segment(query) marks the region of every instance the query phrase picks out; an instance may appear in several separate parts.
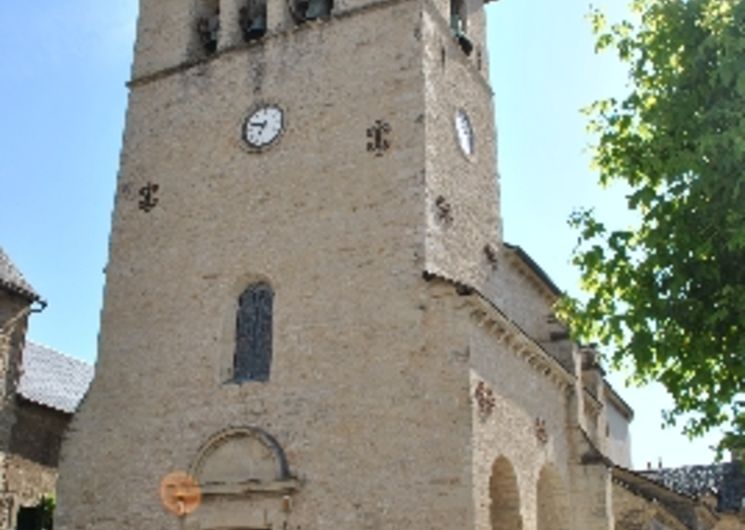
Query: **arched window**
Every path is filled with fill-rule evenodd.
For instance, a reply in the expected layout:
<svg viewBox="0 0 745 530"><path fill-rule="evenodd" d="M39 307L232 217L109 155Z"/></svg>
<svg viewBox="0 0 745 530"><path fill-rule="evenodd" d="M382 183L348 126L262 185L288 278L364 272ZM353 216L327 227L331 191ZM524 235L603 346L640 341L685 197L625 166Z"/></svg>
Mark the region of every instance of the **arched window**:
<svg viewBox="0 0 745 530"><path fill-rule="evenodd" d="M569 519L569 507L566 492L563 481L560 475L553 465L548 464L544 466L540 473L537 485L537 530L567 530L570 528Z"/></svg>
<svg viewBox="0 0 745 530"><path fill-rule="evenodd" d="M465 0L450 0L450 20L451 30L456 40L465 54L470 55L474 48L474 44L468 36L468 14Z"/></svg>
<svg viewBox="0 0 745 530"><path fill-rule="evenodd" d="M249 42L253 40L259 39L265 35L267 30L267 6L265 0L247 0L244 6L239 9L239 23L244 41Z"/></svg>
<svg viewBox="0 0 745 530"><path fill-rule="evenodd" d="M236 321L236 343L233 364L233 378L234 382L263 381L269 381L272 353L272 324L273 302L274 293L270 285L262 282L250 285L239 297Z"/></svg>
<svg viewBox="0 0 745 530"><path fill-rule="evenodd" d="M521 509L517 479L512 465L505 457L500 457L493 463L489 484L491 530L522 530L523 526L522 522Z"/></svg>
<svg viewBox="0 0 745 530"><path fill-rule="evenodd" d="M200 0L197 5L197 11L196 30L202 50L201 55L210 55L216 52L218 48L218 44L220 28L220 4L219 0Z"/></svg>

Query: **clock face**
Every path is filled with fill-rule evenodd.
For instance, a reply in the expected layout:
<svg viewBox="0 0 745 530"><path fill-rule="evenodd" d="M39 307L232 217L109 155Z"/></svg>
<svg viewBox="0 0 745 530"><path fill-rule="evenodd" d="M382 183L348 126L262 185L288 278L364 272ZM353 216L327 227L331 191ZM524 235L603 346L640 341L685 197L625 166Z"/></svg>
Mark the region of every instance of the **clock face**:
<svg viewBox="0 0 745 530"><path fill-rule="evenodd" d="M278 139L284 129L284 114L281 108L275 105L268 105L259 108L251 113L245 121L243 136L248 145L254 148L263 148L268 146Z"/></svg>
<svg viewBox="0 0 745 530"><path fill-rule="evenodd" d="M455 115L454 127L459 145L464 154L468 156L472 155L474 150L474 132L469 118L465 111L461 110L458 110Z"/></svg>

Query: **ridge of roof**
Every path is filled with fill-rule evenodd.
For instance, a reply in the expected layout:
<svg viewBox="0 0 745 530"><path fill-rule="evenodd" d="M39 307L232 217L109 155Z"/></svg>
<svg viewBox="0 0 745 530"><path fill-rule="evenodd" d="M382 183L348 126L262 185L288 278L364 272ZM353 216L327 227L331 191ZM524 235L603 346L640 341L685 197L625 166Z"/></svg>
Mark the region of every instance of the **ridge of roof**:
<svg viewBox="0 0 745 530"><path fill-rule="evenodd" d="M25 298L31 302L41 302L41 297L24 277L21 272L0 245L0 287Z"/></svg>
<svg viewBox="0 0 745 530"><path fill-rule="evenodd" d="M559 297L563 296L563 292L553 281L545 271L523 248L517 245L504 242L504 247L515 253L520 260L542 281L555 296Z"/></svg>

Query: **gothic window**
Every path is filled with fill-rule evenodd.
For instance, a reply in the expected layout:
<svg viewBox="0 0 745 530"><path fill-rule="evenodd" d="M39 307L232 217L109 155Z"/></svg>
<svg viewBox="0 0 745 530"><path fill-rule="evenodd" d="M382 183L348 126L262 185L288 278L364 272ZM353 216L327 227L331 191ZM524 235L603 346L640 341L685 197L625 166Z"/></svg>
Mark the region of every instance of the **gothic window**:
<svg viewBox="0 0 745 530"><path fill-rule="evenodd" d="M233 364L233 378L234 382L265 381L269 380L272 355L272 319L274 294L272 288L266 283L257 283L248 287L239 297L236 321L236 343Z"/></svg>
<svg viewBox="0 0 745 530"><path fill-rule="evenodd" d="M240 8L239 15L239 22L243 39L246 43L264 36L267 30L267 11L266 0L247 0L246 4Z"/></svg>
<svg viewBox="0 0 745 530"><path fill-rule="evenodd" d="M199 15L196 24L196 29L199 39L200 44L205 55L210 55L216 52L218 48L220 25L220 9L219 0L201 0L199 6Z"/></svg>

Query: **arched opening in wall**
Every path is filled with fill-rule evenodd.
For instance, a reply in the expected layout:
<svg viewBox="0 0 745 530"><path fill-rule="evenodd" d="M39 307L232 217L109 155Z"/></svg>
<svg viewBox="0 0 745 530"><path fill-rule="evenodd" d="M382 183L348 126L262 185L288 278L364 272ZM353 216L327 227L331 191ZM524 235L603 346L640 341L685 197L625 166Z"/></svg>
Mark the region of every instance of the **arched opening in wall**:
<svg viewBox="0 0 745 530"><path fill-rule="evenodd" d="M537 485L537 530L570 530L567 493L560 475L556 469L551 465L546 465L541 471Z"/></svg>
<svg viewBox="0 0 745 530"><path fill-rule="evenodd" d="M489 483L491 530L522 530L522 520L520 512L520 501L517 480L513 466L505 457L499 457L493 465Z"/></svg>
<svg viewBox="0 0 745 530"><path fill-rule="evenodd" d="M327 18L331 16L334 6L333 0L288 0L291 14L296 23L300 24L307 21Z"/></svg>
<svg viewBox="0 0 745 530"><path fill-rule="evenodd" d="M450 22L451 30L461 48L466 55L470 55L474 47L473 43L467 34L468 28L468 17L466 4L466 0L450 0Z"/></svg>
<svg viewBox="0 0 745 530"><path fill-rule="evenodd" d="M248 42L259 39L265 35L267 30L267 9L266 0L247 0L245 4L239 9L239 22L242 36L244 41Z"/></svg>
<svg viewBox="0 0 745 530"><path fill-rule="evenodd" d="M197 0L196 12L197 16L195 24L195 29L200 50L199 56L208 56L214 54L218 48L220 28L220 4L219 0Z"/></svg>
<svg viewBox="0 0 745 530"><path fill-rule="evenodd" d="M233 361L232 380L238 383L254 381L264 382L269 380L272 358L273 326L273 307L274 291L268 283L260 282L248 286L239 297L236 318L236 327L235 348Z"/></svg>

